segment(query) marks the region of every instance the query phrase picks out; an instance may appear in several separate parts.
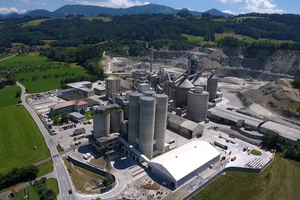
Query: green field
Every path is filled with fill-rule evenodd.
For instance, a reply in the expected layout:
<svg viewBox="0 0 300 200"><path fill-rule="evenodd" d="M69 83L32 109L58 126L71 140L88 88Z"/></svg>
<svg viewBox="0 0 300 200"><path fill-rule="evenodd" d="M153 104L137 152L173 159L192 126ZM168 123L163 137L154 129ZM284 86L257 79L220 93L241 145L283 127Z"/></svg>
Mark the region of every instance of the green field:
<svg viewBox="0 0 300 200"><path fill-rule="evenodd" d="M29 66L34 67L51 66L51 69L40 71L42 70L36 70L32 72L22 73L15 73L17 79L20 80L24 79L24 81L21 81L24 86L29 89L29 93L43 92L59 88L61 79L63 79L80 75L86 75L86 70L80 66L74 64L70 64L70 68L62 67L66 64L63 63L48 61L46 57L42 56L39 56L35 53L30 53L29 56L25 56L21 57L21 56L10 58L6 60L0 62L1 66L7 69L11 69L11 71L17 70L22 67L27 67ZM55 74L60 74L61 76L57 78L54 77ZM52 76L44 80L43 76ZM38 77L34 82L32 79L32 77Z"/></svg>
<svg viewBox="0 0 300 200"><path fill-rule="evenodd" d="M256 19L263 18L265 17L261 17L249 16L245 16L243 17L237 17L235 18L238 23L243 21L245 19Z"/></svg>
<svg viewBox="0 0 300 200"><path fill-rule="evenodd" d="M218 40L227 37L233 37L238 39L239 40L243 40L243 41L251 43L256 42L269 42L277 44L286 43L294 43L294 41L288 40L276 40L270 39L260 38L257 40L247 36L235 34L236 33L224 33L220 34L216 33L215 36L215 40ZM208 42L204 41L204 37L193 36L193 35L182 34L182 36L186 37L187 38L189 42L198 43L204 43L215 44L215 42Z"/></svg>
<svg viewBox="0 0 300 200"><path fill-rule="evenodd" d="M55 178L51 178L46 180L46 184L48 189L52 189L57 196L59 192L59 188L57 180Z"/></svg>
<svg viewBox="0 0 300 200"><path fill-rule="evenodd" d="M73 76L68 76L56 78L54 78L54 74L57 74L74 73L76 77L78 75L82 75L86 74L86 72L82 67L79 67L75 68L68 68L52 69L45 71L36 71L28 73L21 73L16 75L17 79L28 79L28 81L25 81L21 83L27 88L29 88L29 93L34 93L43 92L59 88L61 84L60 83L61 79L67 78L70 77L75 77ZM43 79L42 77L45 75L51 75L51 78ZM38 79L34 81L32 81L32 77L33 77L38 75Z"/></svg>
<svg viewBox="0 0 300 200"><path fill-rule="evenodd" d="M218 22L226 22L228 20L225 18L219 18L217 19L213 19L213 21Z"/></svg>
<svg viewBox="0 0 300 200"><path fill-rule="evenodd" d="M39 170L38 177L44 176L45 175L53 171L54 169L53 161L51 160L49 161L48 161L39 165L38 166Z"/></svg>
<svg viewBox="0 0 300 200"><path fill-rule="evenodd" d="M6 58L15 54L16 53L8 53L4 55L0 54L0 60Z"/></svg>
<svg viewBox="0 0 300 200"><path fill-rule="evenodd" d="M49 157L50 153L45 143L44 139L35 123L30 115L27 111L23 106L16 106L12 105L14 106L9 106L0 108L0 139L1 143L0 148L0 173L4 174L11 170L12 168L17 167L22 167L40 161ZM1 99L4 98L14 100L14 97L0 95ZM32 149L35 146L37 146L37 150ZM3 89L4 91L7 89Z"/></svg>
<svg viewBox="0 0 300 200"><path fill-rule="evenodd" d="M51 19L37 19L39 20L35 20L27 22L22 24L22 27L33 26L37 26L41 24L41 22L43 22Z"/></svg>
<svg viewBox="0 0 300 200"><path fill-rule="evenodd" d="M114 21L109 17L101 17L95 16L91 16L89 17L84 17L84 19L91 21L95 19L96 20L104 20L102 21L107 22Z"/></svg>
<svg viewBox="0 0 300 200"><path fill-rule="evenodd" d="M274 200L272 199L281 200L295 200L299 199L300 193L300 163L286 159L281 158L279 155L276 155L275 161L261 173L233 172L227 172L226 175L221 176L205 188L199 193L192 198L192 200L196 200L201 199L205 200L234 199L241 200L239 199L256 200Z"/></svg>
<svg viewBox="0 0 300 200"><path fill-rule="evenodd" d="M19 98L15 98L16 94L17 91L21 91L21 88L17 86L14 87L1 89L0 90L0 109L5 107L14 105L18 104ZM0 131L1 133L1 129L0 127Z"/></svg>
<svg viewBox="0 0 300 200"><path fill-rule="evenodd" d="M56 40L41 40L45 42L45 45L41 46L35 46L38 48L45 48L43 49L47 48L51 48L50 43L53 42L58 41Z"/></svg>
<svg viewBox="0 0 300 200"><path fill-rule="evenodd" d="M38 195L32 186L27 187L25 188L29 194L29 199L32 200L36 200L40 199ZM25 190L23 189L19 191L19 196L15 198L11 197L11 195L8 196L10 200L21 200L21 197L25 196Z"/></svg>

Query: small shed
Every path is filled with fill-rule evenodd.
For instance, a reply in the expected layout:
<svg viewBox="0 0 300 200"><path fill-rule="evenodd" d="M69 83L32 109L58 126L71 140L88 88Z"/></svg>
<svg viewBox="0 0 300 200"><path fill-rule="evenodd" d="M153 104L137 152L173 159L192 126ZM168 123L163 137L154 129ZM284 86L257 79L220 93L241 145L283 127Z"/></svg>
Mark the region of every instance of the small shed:
<svg viewBox="0 0 300 200"><path fill-rule="evenodd" d="M17 188L13 188L11 191L13 197L15 197L19 196L19 190Z"/></svg>

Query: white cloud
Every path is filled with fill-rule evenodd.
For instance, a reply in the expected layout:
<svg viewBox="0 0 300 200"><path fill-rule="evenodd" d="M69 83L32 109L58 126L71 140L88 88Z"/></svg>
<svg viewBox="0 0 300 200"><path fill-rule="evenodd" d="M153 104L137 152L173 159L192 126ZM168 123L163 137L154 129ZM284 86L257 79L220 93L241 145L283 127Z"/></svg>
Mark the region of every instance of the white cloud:
<svg viewBox="0 0 300 200"><path fill-rule="evenodd" d="M243 1L241 0L216 0L226 4L237 3Z"/></svg>
<svg viewBox="0 0 300 200"><path fill-rule="evenodd" d="M235 13L230 10L225 10L221 12L228 14L235 15Z"/></svg>
<svg viewBox="0 0 300 200"><path fill-rule="evenodd" d="M245 0L246 6L245 8L249 11L251 12L264 13L280 13L285 12L285 10L277 9L276 6L278 5L270 3L274 0Z"/></svg>
<svg viewBox="0 0 300 200"><path fill-rule="evenodd" d="M0 7L0 14L6 14L14 12L19 13L24 13L28 10L18 10L17 8L13 7L10 8Z"/></svg>
<svg viewBox="0 0 300 200"><path fill-rule="evenodd" d="M76 2L79 4L85 5L89 5L105 7L120 8L126 8L134 6L144 5L149 4L148 2L142 3L138 1L132 2L134 1L124 0L108 0L105 2L94 2L78 0Z"/></svg>
<svg viewBox="0 0 300 200"><path fill-rule="evenodd" d="M41 5L46 5L46 3L37 1L36 4Z"/></svg>

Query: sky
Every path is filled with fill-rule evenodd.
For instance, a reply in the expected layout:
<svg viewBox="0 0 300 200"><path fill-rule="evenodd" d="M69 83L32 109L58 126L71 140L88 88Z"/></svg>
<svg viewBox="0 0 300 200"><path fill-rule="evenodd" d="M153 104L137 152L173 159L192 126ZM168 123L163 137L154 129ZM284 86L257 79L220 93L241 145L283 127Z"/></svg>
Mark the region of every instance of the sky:
<svg viewBox="0 0 300 200"><path fill-rule="evenodd" d="M198 11L202 12L210 9L215 8L226 13L235 14L240 14L252 12L267 13L291 13L300 14L300 0L145 0L147 1L141 0L137 1L133 0L0 0L0 14L6 14L12 12L23 13L29 10L42 9L53 11L65 5L70 4L94 5L98 6L118 8L125 8L133 6L142 5L152 3L156 4L165 5L176 9L181 8L186 8L190 9L194 11Z"/></svg>

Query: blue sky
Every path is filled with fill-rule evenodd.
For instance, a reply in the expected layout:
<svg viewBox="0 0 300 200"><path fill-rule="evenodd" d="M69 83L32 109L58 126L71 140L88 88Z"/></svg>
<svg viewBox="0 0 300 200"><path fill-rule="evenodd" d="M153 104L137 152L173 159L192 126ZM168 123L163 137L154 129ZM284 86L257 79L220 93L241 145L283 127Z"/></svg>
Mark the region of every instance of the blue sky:
<svg viewBox="0 0 300 200"><path fill-rule="evenodd" d="M205 11L214 8L229 13L236 14L253 12L268 13L295 13L300 14L300 0L145 0L147 1L141 0L137 1L133 0L0 0L0 14L6 14L12 12L16 12L21 13L27 10L42 9L46 9L50 11L53 11L64 5L68 4L72 4L95 5L107 7L123 8L150 3L152 3L169 6L175 8L188 8L195 11Z"/></svg>

